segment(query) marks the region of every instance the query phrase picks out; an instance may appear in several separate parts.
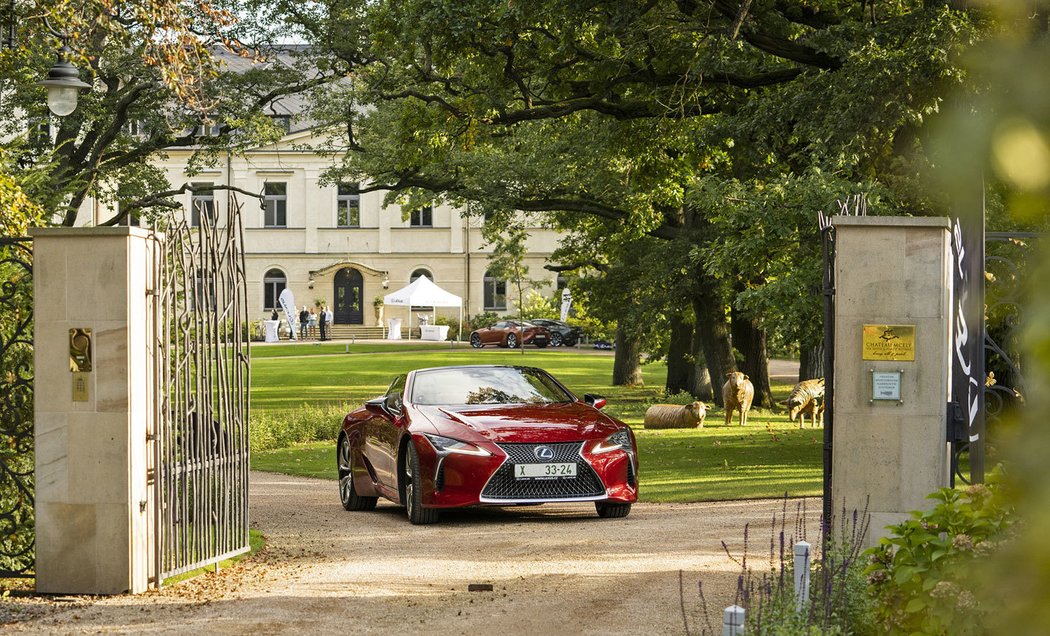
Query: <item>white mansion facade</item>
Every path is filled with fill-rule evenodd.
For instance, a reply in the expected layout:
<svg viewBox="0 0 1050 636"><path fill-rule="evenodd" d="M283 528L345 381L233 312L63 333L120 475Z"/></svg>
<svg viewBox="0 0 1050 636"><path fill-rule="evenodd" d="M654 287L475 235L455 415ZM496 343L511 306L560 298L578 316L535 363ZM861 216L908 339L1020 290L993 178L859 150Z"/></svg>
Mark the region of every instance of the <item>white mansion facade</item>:
<svg viewBox="0 0 1050 636"><path fill-rule="evenodd" d="M253 149L240 155L228 154L214 167L190 176L186 173L191 150L168 149L165 158L155 160L175 188L190 182L199 191L183 195L183 211L190 223L199 223L195 210L217 215L219 225L225 222L233 198L227 190L203 191L209 186L227 185L264 195L261 207L258 199L236 194L241 205L250 315L256 319L268 318L283 288L291 288L298 307L320 303L331 307L336 325L376 325L373 300L408 284L420 275L426 275L441 287L463 299L463 317L485 311L508 312L515 308L509 283L489 275L490 246L484 244L478 219L465 218L455 209L442 205L414 213L406 219L397 205L383 207L384 192L357 193L358 184L320 185L320 178L333 160L311 151L311 130L289 132L279 144ZM559 240L555 231L537 227L532 229L526 262L530 279L549 278L549 283L536 291L549 295L556 286L557 276L543 268ZM114 213L95 200L81 211L80 223L98 224L112 217ZM407 308L386 307L385 317L407 317ZM459 316L457 309L437 309L438 315Z"/></svg>

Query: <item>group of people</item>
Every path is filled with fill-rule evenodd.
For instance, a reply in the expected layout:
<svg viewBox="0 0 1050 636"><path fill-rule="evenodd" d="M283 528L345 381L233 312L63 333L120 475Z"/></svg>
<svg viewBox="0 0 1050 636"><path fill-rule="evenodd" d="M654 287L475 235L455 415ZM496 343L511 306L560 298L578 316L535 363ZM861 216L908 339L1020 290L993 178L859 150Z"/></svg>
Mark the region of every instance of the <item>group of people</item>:
<svg viewBox="0 0 1050 636"><path fill-rule="evenodd" d="M319 340L323 341L331 340L330 327L333 323L334 316L330 308L326 305L319 308L318 312L304 305L298 316L300 335L300 340L305 340L315 337L319 334Z"/></svg>
<svg viewBox="0 0 1050 636"><path fill-rule="evenodd" d="M320 306L317 311L304 305L298 315L299 335L299 340L305 340L317 337L322 341L331 340L330 327L333 323L334 315L328 306ZM271 314L271 320L279 320L279 315L276 307Z"/></svg>

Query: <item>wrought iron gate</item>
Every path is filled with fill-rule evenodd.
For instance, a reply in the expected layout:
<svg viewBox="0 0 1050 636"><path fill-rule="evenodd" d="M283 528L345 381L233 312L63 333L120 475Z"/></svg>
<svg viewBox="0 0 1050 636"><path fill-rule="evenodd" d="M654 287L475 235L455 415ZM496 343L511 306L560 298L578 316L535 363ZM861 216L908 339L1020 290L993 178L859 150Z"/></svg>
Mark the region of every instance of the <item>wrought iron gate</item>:
<svg viewBox="0 0 1050 636"><path fill-rule="evenodd" d="M985 232L982 224L963 225L957 221L955 226L956 294L960 315L956 319L956 358L953 371L953 401L949 404L948 423L949 440L952 445L952 484L958 479L966 483L981 483L984 477L986 431L995 428L1011 410L1023 405L1027 390L1022 371L1022 360L1019 339L1022 324L1023 302L1030 242L1041 235L1028 232ZM970 312L963 311L969 299ZM970 339L968 330L978 337Z"/></svg>
<svg viewBox="0 0 1050 636"><path fill-rule="evenodd" d="M33 365L32 256L30 239L0 238L0 577L29 577L34 564L34 490Z"/></svg>
<svg viewBox="0 0 1050 636"><path fill-rule="evenodd" d="M198 227L190 227L181 221L167 229L163 262L157 264L162 285L157 298L159 313L156 335L159 352L158 432L155 447L157 559L158 586L168 577L217 562L248 550L248 431L250 364L247 304L240 207L233 198L225 227L201 213Z"/></svg>

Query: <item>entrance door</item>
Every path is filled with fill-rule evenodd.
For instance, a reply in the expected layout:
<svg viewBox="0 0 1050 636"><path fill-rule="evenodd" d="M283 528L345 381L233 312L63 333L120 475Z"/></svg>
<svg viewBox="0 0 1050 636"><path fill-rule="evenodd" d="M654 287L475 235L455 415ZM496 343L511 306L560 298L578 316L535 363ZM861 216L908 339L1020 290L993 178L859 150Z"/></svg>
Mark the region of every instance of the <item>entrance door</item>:
<svg viewBox="0 0 1050 636"><path fill-rule="evenodd" d="M334 280L334 299L333 316L335 324L363 324L362 298L363 290L363 282L362 275L358 270L350 268L344 268L337 273Z"/></svg>

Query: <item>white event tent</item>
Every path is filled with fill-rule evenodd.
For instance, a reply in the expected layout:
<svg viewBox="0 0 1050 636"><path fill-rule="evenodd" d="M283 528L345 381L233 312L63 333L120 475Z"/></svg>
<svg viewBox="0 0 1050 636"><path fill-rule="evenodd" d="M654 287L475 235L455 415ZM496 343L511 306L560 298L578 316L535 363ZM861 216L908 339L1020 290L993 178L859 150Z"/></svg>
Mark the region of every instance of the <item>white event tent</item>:
<svg viewBox="0 0 1050 636"><path fill-rule="evenodd" d="M421 276L407 286L384 296L384 305L401 306L409 306L409 325L411 325L412 314L411 307L431 306L436 307L459 307L459 316L460 330L458 338L462 341L462 299L438 286L425 276Z"/></svg>

